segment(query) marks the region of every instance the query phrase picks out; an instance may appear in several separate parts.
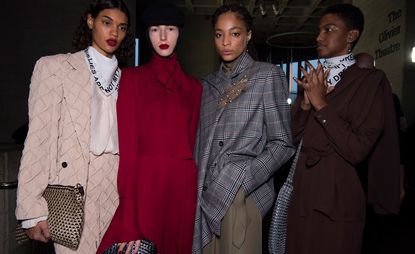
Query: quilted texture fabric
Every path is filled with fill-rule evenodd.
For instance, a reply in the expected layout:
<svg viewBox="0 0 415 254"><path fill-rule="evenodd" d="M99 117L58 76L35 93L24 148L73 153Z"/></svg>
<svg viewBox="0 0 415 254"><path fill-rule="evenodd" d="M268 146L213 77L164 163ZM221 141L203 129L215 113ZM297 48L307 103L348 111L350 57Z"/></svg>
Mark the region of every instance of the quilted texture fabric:
<svg viewBox="0 0 415 254"><path fill-rule="evenodd" d="M80 244L76 252L60 245L55 245L56 253L94 253L109 223L118 204L118 196L116 186L116 179L118 167L118 155L106 154L97 157L89 153L90 133L90 106L92 86L83 51L72 54L65 54L43 57L37 62L31 80L29 99L29 130L22 156L18 180L16 218L22 220L48 215L47 204L42 195L48 184L73 185L79 183L85 187L85 222Z"/></svg>
<svg viewBox="0 0 415 254"><path fill-rule="evenodd" d="M97 248L103 236L106 231L118 205L118 194L116 186L118 163L118 156L108 154L104 154L100 156L91 155L91 161L89 169L89 175L88 184L86 192L85 209L85 220L84 227L79 247L76 251L67 248L60 245L55 244L56 253L61 254L81 254L79 253L86 254L96 253Z"/></svg>

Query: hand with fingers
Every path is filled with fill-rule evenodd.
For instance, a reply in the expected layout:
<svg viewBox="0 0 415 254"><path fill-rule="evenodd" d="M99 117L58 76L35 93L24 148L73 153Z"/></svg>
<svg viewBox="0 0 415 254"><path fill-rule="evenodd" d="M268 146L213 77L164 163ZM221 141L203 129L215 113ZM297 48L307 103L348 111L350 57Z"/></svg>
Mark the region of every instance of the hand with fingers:
<svg viewBox="0 0 415 254"><path fill-rule="evenodd" d="M118 249L117 253L120 253L137 254L139 249L140 244L140 240L135 240L137 241L133 241L121 243L118 245ZM125 252L124 250L125 248Z"/></svg>
<svg viewBox="0 0 415 254"><path fill-rule="evenodd" d="M301 66L301 71L305 78L301 80L299 79L295 79L298 84L304 89L304 100L302 103L302 107L303 109L307 108L307 104L312 106L316 111L318 111L327 105L326 99L326 95L328 92L327 78L329 73L329 70L324 71L322 64L319 61L316 69L307 61L306 63L309 69L309 73Z"/></svg>
<svg viewBox="0 0 415 254"><path fill-rule="evenodd" d="M36 226L33 227L26 230L26 233L29 237L31 239L40 241L45 242L45 243L49 241L50 237L48 222L45 220L37 223Z"/></svg>
<svg viewBox="0 0 415 254"><path fill-rule="evenodd" d="M307 92L306 92L301 84L305 83L307 82L304 76L300 78L293 77L295 78L294 79L300 86L298 87L298 91L303 93L303 102L302 100L300 106L302 110L307 111L311 109L311 105L308 97Z"/></svg>

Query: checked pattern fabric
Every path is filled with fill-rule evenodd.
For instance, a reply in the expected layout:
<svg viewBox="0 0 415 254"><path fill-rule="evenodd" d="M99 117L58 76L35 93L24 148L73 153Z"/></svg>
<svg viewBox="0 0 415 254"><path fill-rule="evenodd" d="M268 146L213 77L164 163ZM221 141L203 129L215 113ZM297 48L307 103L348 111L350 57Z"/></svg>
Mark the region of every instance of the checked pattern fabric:
<svg viewBox="0 0 415 254"><path fill-rule="evenodd" d="M284 254L285 252L286 235L287 225L287 217L289 204L291 199L291 195L293 190L293 179L296 166L302 145L302 140L297 149L296 154L294 160L291 165L289 173L285 182L281 188L277 197L272 217L269 235L269 254Z"/></svg>

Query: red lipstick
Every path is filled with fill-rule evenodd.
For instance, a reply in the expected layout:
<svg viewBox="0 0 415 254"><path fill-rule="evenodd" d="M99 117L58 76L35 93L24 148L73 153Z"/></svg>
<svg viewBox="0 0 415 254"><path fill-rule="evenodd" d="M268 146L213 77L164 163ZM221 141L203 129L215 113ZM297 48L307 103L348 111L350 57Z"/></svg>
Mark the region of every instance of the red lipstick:
<svg viewBox="0 0 415 254"><path fill-rule="evenodd" d="M163 44L159 45L159 48L163 50L164 50L169 48L169 45L167 44Z"/></svg>
<svg viewBox="0 0 415 254"><path fill-rule="evenodd" d="M118 42L114 39L110 39L106 40L107 44L112 47L115 47L117 43Z"/></svg>

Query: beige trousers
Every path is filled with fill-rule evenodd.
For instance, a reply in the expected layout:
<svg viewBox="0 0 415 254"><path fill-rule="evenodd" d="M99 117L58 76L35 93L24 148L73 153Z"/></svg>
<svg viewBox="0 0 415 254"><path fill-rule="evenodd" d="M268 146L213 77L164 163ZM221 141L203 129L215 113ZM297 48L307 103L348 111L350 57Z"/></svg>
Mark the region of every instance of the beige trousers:
<svg viewBox="0 0 415 254"><path fill-rule="evenodd" d="M218 237L214 234L212 241L203 248L202 254L262 254L262 218L260 213L253 200L249 197L245 198L244 190L241 188L237 194L234 201L225 215L221 223L221 235Z"/></svg>

